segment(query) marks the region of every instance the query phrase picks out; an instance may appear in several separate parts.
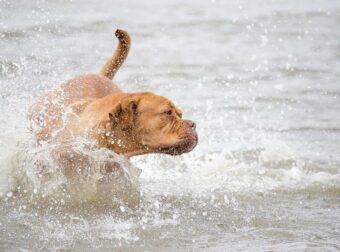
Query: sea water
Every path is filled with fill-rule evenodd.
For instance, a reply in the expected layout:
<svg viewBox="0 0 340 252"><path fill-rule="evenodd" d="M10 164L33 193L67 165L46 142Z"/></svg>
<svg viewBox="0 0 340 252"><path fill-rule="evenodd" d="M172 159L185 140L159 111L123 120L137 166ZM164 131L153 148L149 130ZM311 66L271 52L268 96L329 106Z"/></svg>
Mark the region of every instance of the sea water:
<svg viewBox="0 0 340 252"><path fill-rule="evenodd" d="M157 251L336 251L340 249L340 43L340 2L335 0L267 1L263 0L149 1L89 1L85 0L61 1L44 0L22 1L0 0L0 144L0 251ZM97 73L118 44L113 32L119 27L130 32L132 39L130 55L114 81L125 91L151 91L169 98L183 110L184 117L197 123L199 144L191 153L180 156L150 155L137 157L127 160L103 148L89 154L92 158L91 166L84 176L71 180L65 178L53 159L50 145L37 146L28 128L27 109L45 91L74 76L85 73ZM99 171L101 165L108 159L118 163L122 168L120 176L105 178ZM77 146L79 152L86 152L80 141Z"/></svg>

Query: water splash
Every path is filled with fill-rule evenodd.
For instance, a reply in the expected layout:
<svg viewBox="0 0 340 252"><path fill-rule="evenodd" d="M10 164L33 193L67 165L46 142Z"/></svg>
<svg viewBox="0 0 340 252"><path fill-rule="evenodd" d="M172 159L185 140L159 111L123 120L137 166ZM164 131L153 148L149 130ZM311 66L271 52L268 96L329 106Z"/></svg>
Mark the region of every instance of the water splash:
<svg viewBox="0 0 340 252"><path fill-rule="evenodd" d="M87 158L87 165L84 170L82 164L73 163L73 169L76 173L71 176L65 176L65 168L58 155L61 146L56 146L52 144L37 145L27 134L25 141L22 139L14 144L14 146L8 148L9 153L2 153L1 162L1 191L3 196L20 197L26 197L31 204L48 204L71 207L92 206L116 208L123 204L130 206L135 206L139 202L138 179L140 170L132 165L127 159L108 150L104 149L89 150L87 141L79 139L71 146L66 146L76 154ZM113 164L116 170L107 171L106 167L108 163ZM11 138L12 142L16 142Z"/></svg>

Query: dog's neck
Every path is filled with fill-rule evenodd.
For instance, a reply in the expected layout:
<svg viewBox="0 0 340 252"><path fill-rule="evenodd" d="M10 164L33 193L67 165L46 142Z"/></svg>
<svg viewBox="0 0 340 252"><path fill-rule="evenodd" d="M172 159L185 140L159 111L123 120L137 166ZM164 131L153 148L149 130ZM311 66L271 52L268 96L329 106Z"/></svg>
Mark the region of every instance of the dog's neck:
<svg viewBox="0 0 340 252"><path fill-rule="evenodd" d="M130 131L125 131L119 128L114 126L111 121L105 121L100 123L95 127L88 130L88 137L96 140L98 147L102 148L106 148L111 150L118 154L122 155L128 158L138 155L144 154L149 152L147 146L139 143L139 139ZM133 141L131 141L131 138L137 138Z"/></svg>

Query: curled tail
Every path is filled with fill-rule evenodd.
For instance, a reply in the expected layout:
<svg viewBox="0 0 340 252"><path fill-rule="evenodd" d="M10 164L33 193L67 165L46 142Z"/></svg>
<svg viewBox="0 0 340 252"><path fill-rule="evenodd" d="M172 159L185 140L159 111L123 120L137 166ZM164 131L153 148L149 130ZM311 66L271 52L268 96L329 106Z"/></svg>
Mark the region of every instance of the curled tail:
<svg viewBox="0 0 340 252"><path fill-rule="evenodd" d="M101 75L103 75L112 80L118 70L123 63L127 56L130 48L131 43L131 39L129 35L126 31L118 29L117 29L114 35L118 38L119 42L119 43L113 55L112 56L106 63L103 67L100 72Z"/></svg>

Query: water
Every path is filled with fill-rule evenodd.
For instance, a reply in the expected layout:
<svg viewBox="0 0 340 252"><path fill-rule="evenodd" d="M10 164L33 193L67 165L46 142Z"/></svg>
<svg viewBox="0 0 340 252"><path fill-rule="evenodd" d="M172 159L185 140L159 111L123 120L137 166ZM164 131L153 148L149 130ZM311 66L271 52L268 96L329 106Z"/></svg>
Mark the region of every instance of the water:
<svg viewBox="0 0 340 252"><path fill-rule="evenodd" d="M0 7L0 104L1 108L0 125L0 251L34 251L38 250L93 251L227 251L335 251L340 250L340 113L340 32L340 2L335 0L265 1L131 1L54 1L50 0L20 1L0 0ZM36 147L27 129L26 111L42 92L69 78L82 73L97 72L117 45L113 33L117 27L129 30L133 39L132 50L124 66L114 80L126 91L150 90L169 98L182 108L185 117L192 119L197 123L200 142L194 151L179 157L152 155L134 158L130 162L102 149L93 154L93 163L87 177L68 182L56 169L51 157L50 146ZM110 158L121 164L125 172L116 178L102 178L98 172L101 161ZM42 163L48 176L41 178L37 170Z"/></svg>

